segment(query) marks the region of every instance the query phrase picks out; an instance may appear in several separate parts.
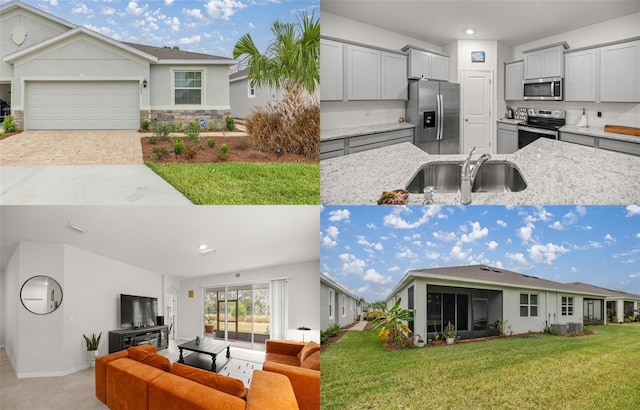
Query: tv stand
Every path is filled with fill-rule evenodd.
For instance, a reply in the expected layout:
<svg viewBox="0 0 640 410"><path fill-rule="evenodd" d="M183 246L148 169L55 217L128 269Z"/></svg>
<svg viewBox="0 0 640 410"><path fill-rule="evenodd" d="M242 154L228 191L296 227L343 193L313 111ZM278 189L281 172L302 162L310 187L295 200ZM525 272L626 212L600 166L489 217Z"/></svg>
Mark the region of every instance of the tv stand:
<svg viewBox="0 0 640 410"><path fill-rule="evenodd" d="M144 344L151 344L156 346L158 350L164 349L168 347L168 326L151 326L147 327L114 330L109 332L109 353L113 353L119 351L124 350L132 346L136 346Z"/></svg>

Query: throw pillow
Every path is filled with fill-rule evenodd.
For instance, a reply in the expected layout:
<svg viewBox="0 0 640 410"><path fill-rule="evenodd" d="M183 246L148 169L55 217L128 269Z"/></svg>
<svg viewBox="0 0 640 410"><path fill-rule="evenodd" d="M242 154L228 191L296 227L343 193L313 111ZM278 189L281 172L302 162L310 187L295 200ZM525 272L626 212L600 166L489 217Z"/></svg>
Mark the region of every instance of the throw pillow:
<svg viewBox="0 0 640 410"><path fill-rule="evenodd" d="M144 358L141 362L167 372L171 371L171 364L170 360L166 357L156 353L152 353Z"/></svg>
<svg viewBox="0 0 640 410"><path fill-rule="evenodd" d="M247 390L241 380L218 374L179 363L174 363L171 368L171 373L223 392L246 400Z"/></svg>
<svg viewBox="0 0 640 410"><path fill-rule="evenodd" d="M129 357L130 358L139 362L143 362L144 358L154 353L136 346L134 347L130 347L127 349Z"/></svg>
<svg viewBox="0 0 640 410"><path fill-rule="evenodd" d="M316 352L307 357L305 361L301 363L301 368L305 368L315 370L320 370L320 351L316 351Z"/></svg>
<svg viewBox="0 0 640 410"><path fill-rule="evenodd" d="M310 355L320 350L320 346L318 343L311 341L306 344L301 350L298 356L300 363L304 362Z"/></svg>

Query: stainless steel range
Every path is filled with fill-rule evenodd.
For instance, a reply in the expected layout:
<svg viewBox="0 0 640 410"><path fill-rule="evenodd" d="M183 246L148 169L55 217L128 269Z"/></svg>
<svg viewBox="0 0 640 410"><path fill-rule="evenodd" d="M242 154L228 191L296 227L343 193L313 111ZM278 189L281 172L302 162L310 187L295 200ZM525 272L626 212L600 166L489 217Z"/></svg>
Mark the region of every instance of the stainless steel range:
<svg viewBox="0 0 640 410"><path fill-rule="evenodd" d="M549 110L529 108L527 111L528 117L526 121L518 124L518 150L539 138L543 138L558 139L559 133L559 129L566 124L565 115L565 111L561 110Z"/></svg>

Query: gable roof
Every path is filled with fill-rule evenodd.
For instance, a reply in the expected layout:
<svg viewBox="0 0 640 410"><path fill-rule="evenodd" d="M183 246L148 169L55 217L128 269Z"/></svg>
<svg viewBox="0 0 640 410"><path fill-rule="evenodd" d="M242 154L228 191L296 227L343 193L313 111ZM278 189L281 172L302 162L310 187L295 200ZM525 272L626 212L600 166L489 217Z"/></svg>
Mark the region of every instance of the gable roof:
<svg viewBox="0 0 640 410"><path fill-rule="evenodd" d="M247 78L248 76L248 68L246 67L244 68L239 70L235 72L230 74L229 77L230 82L239 81Z"/></svg>
<svg viewBox="0 0 640 410"><path fill-rule="evenodd" d="M77 27L77 25L35 7L29 5L18 0L13 0L0 6L0 16L13 10L20 9L26 10L39 16L53 21L58 23L71 29Z"/></svg>
<svg viewBox="0 0 640 410"><path fill-rule="evenodd" d="M169 48L152 46L126 42L121 43L156 57L159 63L193 62L197 62L209 64L217 64L232 65L237 63L237 61L229 58L206 54L180 50Z"/></svg>
<svg viewBox="0 0 640 410"><path fill-rule="evenodd" d="M461 266L426 269L409 270L390 294L392 296L408 283L413 278L433 278L450 280L455 281L463 281L508 287L523 288L541 290L548 290L578 294L584 294L604 297L606 294L599 290L578 289L574 286L544 279L534 276L510 271L485 265L468 265L466 266Z"/></svg>
<svg viewBox="0 0 640 410"><path fill-rule="evenodd" d="M640 295L630 293L618 290L614 290L601 287L598 286L580 282L573 282L568 284L569 285L573 286L577 289L581 289L587 291L599 292L605 294L610 298L621 299L631 299L640 301Z"/></svg>
<svg viewBox="0 0 640 410"><path fill-rule="evenodd" d="M320 281L323 282L328 286L340 292L341 293L346 295L357 301L359 298L347 290L341 285L334 281L330 278L322 273L320 273Z"/></svg>

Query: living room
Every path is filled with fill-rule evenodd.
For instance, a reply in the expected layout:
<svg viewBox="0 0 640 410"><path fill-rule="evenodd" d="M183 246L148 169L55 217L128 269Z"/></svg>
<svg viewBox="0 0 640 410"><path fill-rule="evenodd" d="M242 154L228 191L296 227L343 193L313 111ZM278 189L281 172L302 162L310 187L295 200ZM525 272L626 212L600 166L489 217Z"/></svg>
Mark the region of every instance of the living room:
<svg viewBox="0 0 640 410"><path fill-rule="evenodd" d="M319 250L317 244L319 207L312 206L240 207L72 207L62 206L50 207L44 212L37 207L5 206L1 215L2 234L1 243L0 343L17 379L38 378L51 380L87 370L88 365L83 335L102 334L97 357L110 353L108 333L122 327L120 301L122 294L143 296L157 299L158 314L171 329L169 340L176 341L211 338L231 343L232 349L265 350L264 344L253 338L254 343L236 342L230 337L230 319L224 320L223 333L205 334L205 290L212 289L251 288L252 284L263 284L270 292L268 333L270 339L319 341ZM61 293L57 308L48 314L34 314L29 311L20 297L23 285L28 279L40 275L47 276L59 282Z"/></svg>

